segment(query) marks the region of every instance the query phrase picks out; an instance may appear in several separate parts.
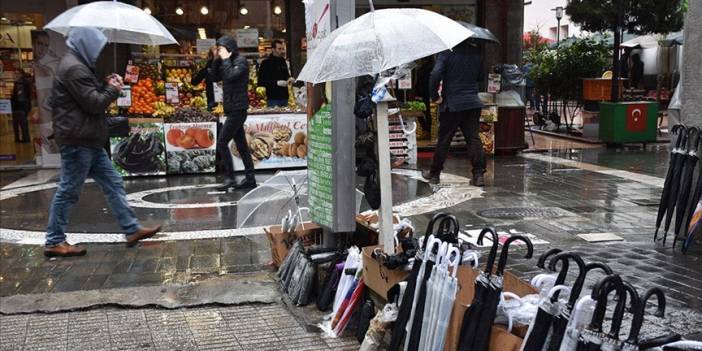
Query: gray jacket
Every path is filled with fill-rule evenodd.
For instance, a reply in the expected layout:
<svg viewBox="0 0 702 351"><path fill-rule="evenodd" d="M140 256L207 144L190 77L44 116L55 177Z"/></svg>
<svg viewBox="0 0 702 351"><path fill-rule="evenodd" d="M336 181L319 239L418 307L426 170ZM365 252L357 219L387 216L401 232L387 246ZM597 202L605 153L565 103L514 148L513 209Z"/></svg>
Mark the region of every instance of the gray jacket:
<svg viewBox="0 0 702 351"><path fill-rule="evenodd" d="M116 100L119 94L118 90L114 87L105 83L98 81L94 73L73 51L69 51L62 59L58 67L51 98L51 102L53 122L53 135L58 145L69 145L89 147L98 149L103 148L108 139L108 131L107 122L104 113L110 103Z"/></svg>
<svg viewBox="0 0 702 351"><path fill-rule="evenodd" d="M478 95L478 81L482 79L483 69L483 58L479 48L473 46L467 42L463 42L449 51L445 51L438 54L436 62L429 79L429 87L432 100L437 100L439 97L438 89L441 82L443 82L441 95L444 100L440 106L440 112L449 111L453 112L474 109L484 107Z"/></svg>

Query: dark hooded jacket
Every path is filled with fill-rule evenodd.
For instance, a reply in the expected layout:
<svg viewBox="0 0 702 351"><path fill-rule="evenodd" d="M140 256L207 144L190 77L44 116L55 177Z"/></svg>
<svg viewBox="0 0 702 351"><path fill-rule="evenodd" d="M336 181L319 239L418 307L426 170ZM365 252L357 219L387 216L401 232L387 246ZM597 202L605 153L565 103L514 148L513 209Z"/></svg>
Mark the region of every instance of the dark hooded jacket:
<svg viewBox="0 0 702 351"><path fill-rule="evenodd" d="M227 36L223 36L217 40L217 45L222 46L232 53L229 59L223 60L219 58L213 61L212 65L208 70L210 77L214 82L223 81L223 106L225 114L228 114L238 110L244 110L248 109L248 90L249 68L246 59L238 53L238 46L235 40Z"/></svg>
<svg viewBox="0 0 702 351"><path fill-rule="evenodd" d="M93 68L101 51L107 43L107 39L102 32L93 28L79 28L72 29L68 36L66 43L69 49L59 63L52 92L51 101L53 124L53 135L58 145L68 145L89 147L98 149L103 148L108 139L108 127L104 112L112 102L116 100L119 94L118 89L97 79Z"/></svg>
<svg viewBox="0 0 702 351"><path fill-rule="evenodd" d="M439 53L429 79L429 87L432 100L437 100L439 96L438 88L443 81L441 95L443 101L439 109L443 112L448 111L453 112L464 111L484 107L478 95L478 82L482 80L483 60L481 50L466 40L452 49Z"/></svg>

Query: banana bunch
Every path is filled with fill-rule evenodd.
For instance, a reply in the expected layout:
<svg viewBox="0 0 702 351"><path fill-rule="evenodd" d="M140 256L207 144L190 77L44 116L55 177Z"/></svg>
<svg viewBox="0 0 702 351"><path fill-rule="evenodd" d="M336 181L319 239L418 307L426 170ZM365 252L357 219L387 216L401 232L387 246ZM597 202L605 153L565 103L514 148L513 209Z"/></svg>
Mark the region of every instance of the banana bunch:
<svg viewBox="0 0 702 351"><path fill-rule="evenodd" d="M175 112L175 108L172 106L168 105L164 102L159 101L154 103L154 108L155 112L151 116L159 118L173 115Z"/></svg>
<svg viewBox="0 0 702 351"><path fill-rule="evenodd" d="M195 96L197 97L193 97L190 102L190 106L198 108L203 109L207 107L207 103L205 99L204 98L200 96Z"/></svg>

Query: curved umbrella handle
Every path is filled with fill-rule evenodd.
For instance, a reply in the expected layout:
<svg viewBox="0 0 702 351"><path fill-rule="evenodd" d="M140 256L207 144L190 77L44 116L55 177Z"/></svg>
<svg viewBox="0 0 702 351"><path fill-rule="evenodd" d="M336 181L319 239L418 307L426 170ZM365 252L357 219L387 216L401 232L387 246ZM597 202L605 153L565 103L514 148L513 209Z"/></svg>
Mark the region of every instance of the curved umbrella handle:
<svg viewBox="0 0 702 351"><path fill-rule="evenodd" d="M496 273L498 276L502 276L507 262L509 247L514 241L520 241L524 242L527 246L527 253L523 258L531 258L533 254L533 245L531 241L527 237L519 235L515 235L508 238L503 245Z"/></svg>
<svg viewBox="0 0 702 351"><path fill-rule="evenodd" d="M686 144L686 150L689 152L696 151L699 146L700 142L700 136L701 130L698 128L688 128L686 133L687 137ZM692 149L693 145L696 148Z"/></svg>
<svg viewBox="0 0 702 351"><path fill-rule="evenodd" d="M412 134L416 132L417 126L416 122L413 122L413 126L410 130L406 129L405 125L404 120L401 113L399 114L398 115L399 119L403 133L406 135Z"/></svg>
<svg viewBox="0 0 702 351"><path fill-rule="evenodd" d="M448 243L444 242L440 242L440 245L436 255L435 260L436 264L442 267L447 263L447 261Z"/></svg>
<svg viewBox="0 0 702 351"><path fill-rule="evenodd" d="M433 234L428 236L428 239L425 235L425 242L423 259L425 263L429 256L429 252L433 249L433 245L435 241L435 238Z"/></svg>
<svg viewBox="0 0 702 351"><path fill-rule="evenodd" d="M543 290L543 287L550 283L552 283L554 287L555 286L556 278L554 275L550 274L539 274L536 278L535 276L536 282L532 280L531 284L539 290Z"/></svg>
<svg viewBox="0 0 702 351"><path fill-rule="evenodd" d="M546 269L545 264L547 259L551 256L559 253L563 251L563 250L557 248L553 248L543 253L539 258L537 263L537 267L544 269Z"/></svg>
<svg viewBox="0 0 702 351"><path fill-rule="evenodd" d="M457 218L453 215L447 215L440 220L437 232L437 237L449 236L450 239L458 241L457 239L460 228Z"/></svg>
<svg viewBox="0 0 702 351"><path fill-rule="evenodd" d="M524 303L521 297L512 292L508 292L506 291L501 293L501 300L504 301L505 299L505 297L509 297L511 299L518 301L519 305L518 304L519 307L523 306Z"/></svg>
<svg viewBox="0 0 702 351"><path fill-rule="evenodd" d="M557 285L552 288L548 293L548 297L554 302L553 300L555 296L556 301L561 291L567 291L568 294L570 294L572 290L570 287L563 285Z"/></svg>
<svg viewBox="0 0 702 351"><path fill-rule="evenodd" d="M452 246L448 251L447 256L447 267L451 267L453 268L452 272L452 276L455 278L457 274L458 268L462 259L460 249L457 248ZM476 256L477 258L477 253Z"/></svg>
<svg viewBox="0 0 702 351"><path fill-rule="evenodd" d="M567 268L563 270L563 279L565 279L565 275L567 275L569 264L565 263L566 262L569 260L573 260L577 264L578 268L578 273L573 289L577 288L578 291L571 294L571 299L575 294L576 298L579 296L581 288L584 283L585 276L586 272L586 267L585 263L582 258L578 255L574 253L570 252L564 252L556 255L549 263L549 269L555 272L556 268L557 261L563 261L564 264L561 266ZM553 302L557 301L559 295L557 294L550 300ZM557 279L557 284L561 284L564 282ZM570 304L570 298L569 301Z"/></svg>
<svg viewBox="0 0 702 351"><path fill-rule="evenodd" d="M463 255L465 256L461 258L464 262L467 261L466 258L472 258L473 264L473 268L477 270L479 266L479 257L477 253L475 252L468 252L468 253Z"/></svg>
<svg viewBox="0 0 702 351"><path fill-rule="evenodd" d="M609 275L600 280L593 289L591 294L591 298L597 301L594 313L588 329L598 332L602 332L602 326L607 304L608 296L611 291L616 290L618 296L622 297L625 293L623 282L620 276L615 274L616 275Z"/></svg>
<svg viewBox="0 0 702 351"><path fill-rule="evenodd" d="M630 299L631 310L633 314L639 309L640 303L640 297L635 287L628 282L623 281L623 285L624 291L620 297L618 294L618 301L612 316L612 320L609 335L618 339L626 308L627 292Z"/></svg>
<svg viewBox="0 0 702 351"><path fill-rule="evenodd" d="M492 274L492 271L497 253L497 251L499 244L499 237L494 228L493 227L489 227L482 230L478 237L477 244L479 245L483 245L483 240L486 234L491 234L492 238L492 245L487 261L486 265L485 272L488 276Z"/></svg>
<svg viewBox="0 0 702 351"><path fill-rule="evenodd" d="M609 266L604 263L598 262L590 262L585 265L583 274L579 275L573 285L573 290L571 296L569 300L568 305L571 310L576 302L581 292L585 282L588 273L596 269L602 270L607 276L613 274L612 270Z"/></svg>
<svg viewBox="0 0 702 351"><path fill-rule="evenodd" d="M428 224L427 229L425 232L425 239L424 244L426 248L426 246L428 242L427 240L427 236L433 234L433 231L435 222L444 217L449 216L449 214L447 213L441 212L434 215Z"/></svg>
<svg viewBox="0 0 702 351"><path fill-rule="evenodd" d="M646 306L649 299L654 296L657 298L658 307L654 315L658 317L664 317L666 305L666 299L664 293L660 288L654 287L646 291L640 302L639 308L635 311L629 335L626 341L631 344L638 344L639 334L641 328L643 324Z"/></svg>

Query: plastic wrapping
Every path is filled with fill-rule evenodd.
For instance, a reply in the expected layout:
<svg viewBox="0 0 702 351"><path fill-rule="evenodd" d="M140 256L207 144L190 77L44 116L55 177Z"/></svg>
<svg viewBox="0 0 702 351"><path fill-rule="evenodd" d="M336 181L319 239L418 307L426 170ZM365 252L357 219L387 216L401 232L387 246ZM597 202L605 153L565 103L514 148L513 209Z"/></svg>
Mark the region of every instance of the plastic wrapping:
<svg viewBox="0 0 702 351"><path fill-rule="evenodd" d="M318 45L298 76L298 80L314 83L318 83L379 73L401 65L451 48L473 35L473 32L450 19L431 10L409 9L387 9L372 11L350 22L335 30Z"/></svg>

